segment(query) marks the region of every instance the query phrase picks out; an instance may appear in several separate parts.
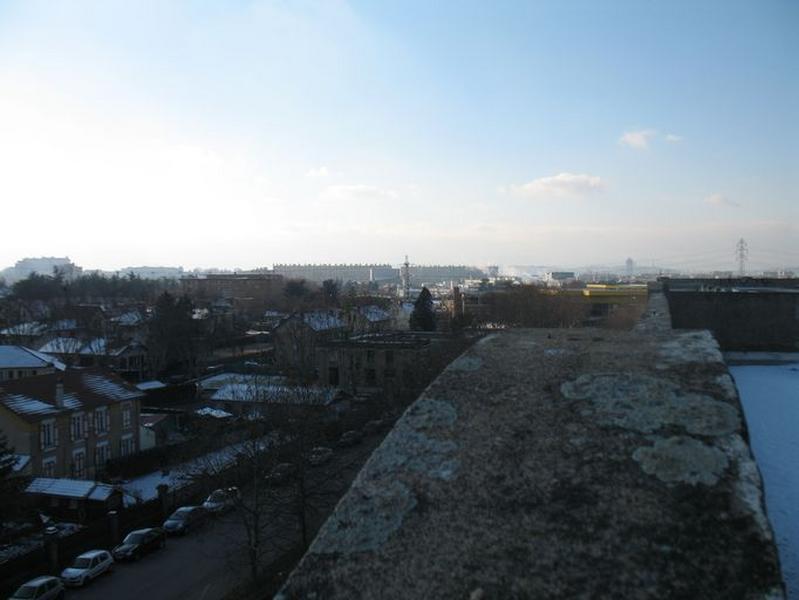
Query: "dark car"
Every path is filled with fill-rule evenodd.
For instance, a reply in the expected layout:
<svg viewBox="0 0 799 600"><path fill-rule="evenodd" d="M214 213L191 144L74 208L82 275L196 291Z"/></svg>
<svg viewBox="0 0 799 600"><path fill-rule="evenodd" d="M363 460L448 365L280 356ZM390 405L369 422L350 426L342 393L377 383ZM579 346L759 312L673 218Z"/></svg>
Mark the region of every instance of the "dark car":
<svg viewBox="0 0 799 600"><path fill-rule="evenodd" d="M274 467L270 473L266 478L267 483L273 486L278 486L284 484L294 477L297 471L296 465L292 463L280 463Z"/></svg>
<svg viewBox="0 0 799 600"><path fill-rule="evenodd" d="M240 490L236 487L230 487L228 488L218 489L212 492L205 501L202 506L209 514L219 514L232 509L241 498Z"/></svg>
<svg viewBox="0 0 799 600"><path fill-rule="evenodd" d="M130 532L125 538L122 543L113 549L112 554L115 560L137 560L151 552L164 547L166 542L166 536L164 531L159 528L146 528Z"/></svg>
<svg viewBox="0 0 799 600"><path fill-rule="evenodd" d="M167 534L174 535L183 535L201 526L205 521L208 515L207 511L201 506L186 506L177 509L163 524L163 528Z"/></svg>
<svg viewBox="0 0 799 600"><path fill-rule="evenodd" d="M363 439L363 434L359 431L352 430L344 433L341 437L338 442L338 447L350 447L359 444Z"/></svg>

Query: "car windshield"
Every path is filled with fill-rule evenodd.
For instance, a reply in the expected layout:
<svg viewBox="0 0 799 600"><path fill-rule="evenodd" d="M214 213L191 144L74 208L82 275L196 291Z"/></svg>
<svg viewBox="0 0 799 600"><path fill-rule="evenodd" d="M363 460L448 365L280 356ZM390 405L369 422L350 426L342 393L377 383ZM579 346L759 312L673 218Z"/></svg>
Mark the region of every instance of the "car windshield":
<svg viewBox="0 0 799 600"><path fill-rule="evenodd" d="M211 502L221 502L225 501L226 497L226 493L221 490L217 490L210 494L208 501Z"/></svg>
<svg viewBox="0 0 799 600"><path fill-rule="evenodd" d="M75 559L73 564L73 568L80 569L85 569L90 567L91 563L91 559L84 557L79 557Z"/></svg>
<svg viewBox="0 0 799 600"><path fill-rule="evenodd" d="M16 592L13 597L23 599L34 598L37 590L37 587L29 585L22 585Z"/></svg>
<svg viewBox="0 0 799 600"><path fill-rule="evenodd" d="M189 511L184 509L180 509L176 511L169 517L169 520L184 520L188 517Z"/></svg>
<svg viewBox="0 0 799 600"><path fill-rule="evenodd" d="M130 533L124 540L124 544L137 544L141 543L144 539L144 533Z"/></svg>

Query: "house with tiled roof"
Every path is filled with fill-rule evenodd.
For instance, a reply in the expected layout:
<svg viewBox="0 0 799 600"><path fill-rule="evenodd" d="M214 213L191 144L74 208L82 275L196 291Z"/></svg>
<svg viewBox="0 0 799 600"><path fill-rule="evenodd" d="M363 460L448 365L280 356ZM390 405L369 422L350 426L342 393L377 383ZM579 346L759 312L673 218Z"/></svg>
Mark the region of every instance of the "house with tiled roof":
<svg viewBox="0 0 799 600"><path fill-rule="evenodd" d="M69 369L40 376L0 382L0 428L17 454L28 456L31 475L50 477L94 478L103 472L109 459L132 454L139 451L138 426L141 400L145 394L113 373L91 369Z"/></svg>

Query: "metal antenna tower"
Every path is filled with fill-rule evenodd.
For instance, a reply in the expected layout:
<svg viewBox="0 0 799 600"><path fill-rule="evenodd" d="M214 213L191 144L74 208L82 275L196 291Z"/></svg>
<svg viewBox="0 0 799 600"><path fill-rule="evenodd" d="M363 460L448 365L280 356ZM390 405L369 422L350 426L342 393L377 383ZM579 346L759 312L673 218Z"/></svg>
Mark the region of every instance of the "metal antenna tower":
<svg viewBox="0 0 799 600"><path fill-rule="evenodd" d="M745 275L746 267L746 263L748 259L749 252L748 249L748 245L744 238L740 238L736 245L735 255L738 262L738 273L741 277Z"/></svg>
<svg viewBox="0 0 799 600"><path fill-rule="evenodd" d="M403 290L403 296L406 300L410 297L410 266L407 254L405 257L405 261L403 264L401 274Z"/></svg>

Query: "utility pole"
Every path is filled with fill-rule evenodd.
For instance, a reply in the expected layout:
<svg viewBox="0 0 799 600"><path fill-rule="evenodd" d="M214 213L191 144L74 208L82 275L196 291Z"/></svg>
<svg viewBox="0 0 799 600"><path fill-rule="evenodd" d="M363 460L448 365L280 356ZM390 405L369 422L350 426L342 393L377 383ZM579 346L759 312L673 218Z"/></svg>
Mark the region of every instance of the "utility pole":
<svg viewBox="0 0 799 600"><path fill-rule="evenodd" d="M738 262L738 273L741 278L745 275L746 268L746 264L748 257L749 252L747 243L744 238L740 238L736 245L735 255Z"/></svg>

